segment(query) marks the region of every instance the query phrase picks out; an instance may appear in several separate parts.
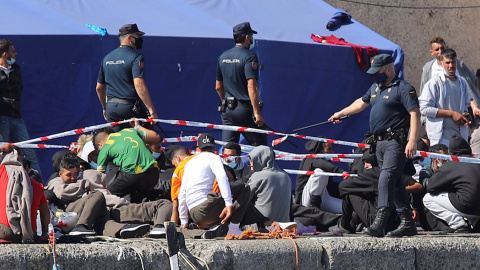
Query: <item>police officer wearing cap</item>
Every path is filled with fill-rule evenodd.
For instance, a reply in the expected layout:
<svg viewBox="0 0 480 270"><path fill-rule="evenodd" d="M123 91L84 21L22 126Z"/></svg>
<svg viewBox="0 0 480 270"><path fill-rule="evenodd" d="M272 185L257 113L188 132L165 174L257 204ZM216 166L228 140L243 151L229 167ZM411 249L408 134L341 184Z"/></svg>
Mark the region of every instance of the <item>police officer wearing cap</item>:
<svg viewBox="0 0 480 270"><path fill-rule="evenodd" d="M113 122L128 119L133 117L142 118L158 118L147 87L144 80L144 56L140 53L136 51L142 48L143 40L142 36L146 33L139 30L136 24L126 24L120 28L118 34L120 42L120 47L107 54L102 61L98 76L96 90L103 109L103 114L106 121ZM118 126L114 127L117 131L130 126L128 123L123 126ZM149 114L147 115L144 105L146 106Z"/></svg>
<svg viewBox="0 0 480 270"><path fill-rule="evenodd" d="M366 72L372 75L374 82L365 95L340 111L333 114L328 120L338 122L340 117L361 112L370 105L372 106L370 114L370 131L376 147L376 154L381 170L378 187L378 203L376 217L372 225L365 229L365 233L378 237L384 236L388 217L392 208L396 208L401 219L401 225L396 229L388 233L387 236L397 237L417 235L416 226L412 218L408 195L401 177L407 158L415 157L416 150L417 132L420 117L418 97L414 88L406 82L398 78L394 68L394 62L391 56L386 54L381 54L371 58L371 68Z"/></svg>
<svg viewBox="0 0 480 270"><path fill-rule="evenodd" d="M251 27L249 22L244 22L233 27L233 35L236 46L226 51L218 58L216 80L216 90L221 100L219 109L222 113L222 121L224 125L230 125L254 128L264 127L264 120L261 114L261 110L257 80L259 76L258 67L258 59L256 55L250 51L254 44L253 34L258 34ZM251 145L267 145L267 140L266 134L262 134L246 132L242 134ZM239 143L240 132L232 131L223 130L222 135L223 141Z"/></svg>

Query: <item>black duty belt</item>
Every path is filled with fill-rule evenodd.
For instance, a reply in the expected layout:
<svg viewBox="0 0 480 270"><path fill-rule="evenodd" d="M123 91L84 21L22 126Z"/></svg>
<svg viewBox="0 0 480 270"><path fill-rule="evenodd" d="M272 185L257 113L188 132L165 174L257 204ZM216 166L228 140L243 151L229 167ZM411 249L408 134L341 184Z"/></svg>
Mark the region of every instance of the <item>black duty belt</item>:
<svg viewBox="0 0 480 270"><path fill-rule="evenodd" d="M406 136L408 132L408 128L407 127L403 127L398 129L389 131L388 129L385 133L379 135L375 135L375 139L378 141L389 140L401 138Z"/></svg>
<svg viewBox="0 0 480 270"><path fill-rule="evenodd" d="M120 103L120 104L135 105L135 104L137 100L124 99L116 98L108 98L107 102Z"/></svg>

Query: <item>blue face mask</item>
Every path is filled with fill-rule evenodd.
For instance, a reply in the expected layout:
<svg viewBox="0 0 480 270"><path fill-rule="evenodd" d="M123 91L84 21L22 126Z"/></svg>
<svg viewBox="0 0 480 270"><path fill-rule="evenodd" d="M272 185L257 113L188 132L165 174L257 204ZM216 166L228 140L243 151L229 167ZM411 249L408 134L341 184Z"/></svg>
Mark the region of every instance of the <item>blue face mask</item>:
<svg viewBox="0 0 480 270"><path fill-rule="evenodd" d="M249 48L249 50L252 50L255 46L255 39L252 37Z"/></svg>
<svg viewBox="0 0 480 270"><path fill-rule="evenodd" d="M384 72L382 73L378 73L372 74L372 78L375 83L379 85L386 81L387 77L386 73Z"/></svg>
<svg viewBox="0 0 480 270"><path fill-rule="evenodd" d="M92 169L97 169L97 164L94 162L92 161L89 163Z"/></svg>
<svg viewBox="0 0 480 270"><path fill-rule="evenodd" d="M444 163L437 162L437 167L440 168L443 164Z"/></svg>
<svg viewBox="0 0 480 270"><path fill-rule="evenodd" d="M152 156L153 156L155 160L159 158L161 154L161 153L156 152L152 152Z"/></svg>
<svg viewBox="0 0 480 270"><path fill-rule="evenodd" d="M9 58L11 59L6 60L7 64L9 65L13 65L14 62L15 64L15 59L11 57Z"/></svg>
<svg viewBox="0 0 480 270"><path fill-rule="evenodd" d="M431 158L427 158L429 157L425 158L424 157L423 161L419 161L418 163L423 167L428 166L430 166L432 162Z"/></svg>
<svg viewBox="0 0 480 270"><path fill-rule="evenodd" d="M445 69L443 69L443 72L446 77L451 77L449 78L455 77L455 73L454 75L449 75Z"/></svg>

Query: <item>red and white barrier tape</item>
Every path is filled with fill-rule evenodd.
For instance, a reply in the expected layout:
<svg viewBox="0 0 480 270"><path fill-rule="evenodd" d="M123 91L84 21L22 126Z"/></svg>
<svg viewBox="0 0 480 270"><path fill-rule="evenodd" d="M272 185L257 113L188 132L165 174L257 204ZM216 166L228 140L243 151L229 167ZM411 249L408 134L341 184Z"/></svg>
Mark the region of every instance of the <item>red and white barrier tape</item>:
<svg viewBox="0 0 480 270"><path fill-rule="evenodd" d="M364 155L362 154L293 154L289 155L277 155L276 158L281 158L285 157L294 159L313 158L360 158Z"/></svg>
<svg viewBox="0 0 480 270"><path fill-rule="evenodd" d="M477 158L465 157L444 154L434 153L421 151L417 151L416 156L423 157L427 157L445 160L452 161L468 163L480 164L480 159Z"/></svg>
<svg viewBox="0 0 480 270"><path fill-rule="evenodd" d="M348 158L328 158L328 160L335 162L353 163L354 159ZM295 158L291 158L287 156L285 157L276 157L275 160L290 161L301 161L302 159Z"/></svg>
<svg viewBox="0 0 480 270"><path fill-rule="evenodd" d="M168 138L163 139L163 143L180 142L196 142L197 140L197 136L182 136L184 137Z"/></svg>
<svg viewBox="0 0 480 270"><path fill-rule="evenodd" d="M37 138L24 141L16 143L17 146L20 146L24 144L28 144L33 142L44 141L52 139L64 137L74 135L78 135L82 134L86 132L93 131L102 128L107 127L111 127L130 122L132 120L123 120L123 121L108 123L93 126L82 128L72 130L47 136Z"/></svg>
<svg viewBox="0 0 480 270"><path fill-rule="evenodd" d="M197 127L201 127L232 131L243 132L252 132L271 135L285 136L289 136L298 138L318 141L349 146L364 148L369 148L369 144L349 142L345 141L314 137L310 136L294 134L289 134L253 128L234 126L215 124L198 122L182 120L176 120L154 119L137 119L137 120L145 122L165 123L167 124L187 126Z"/></svg>
<svg viewBox="0 0 480 270"><path fill-rule="evenodd" d="M35 148L39 149L52 148L69 148L69 146L55 145L37 144L23 144L19 145L16 143L4 143L2 142L1 141L0 146L4 144L9 144L13 146L17 146L21 148Z"/></svg>
<svg viewBox="0 0 480 270"><path fill-rule="evenodd" d="M315 173L317 172L311 171L293 170L287 169L283 169L289 174L293 174L310 175L317 175L336 176L345 177L354 176L354 177L358 176L357 174L339 173L321 172Z"/></svg>

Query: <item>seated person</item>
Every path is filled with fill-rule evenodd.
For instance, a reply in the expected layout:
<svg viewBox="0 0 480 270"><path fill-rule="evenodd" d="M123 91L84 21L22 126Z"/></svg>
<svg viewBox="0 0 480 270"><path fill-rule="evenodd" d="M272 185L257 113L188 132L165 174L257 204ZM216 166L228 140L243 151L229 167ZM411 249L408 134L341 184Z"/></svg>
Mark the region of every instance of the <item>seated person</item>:
<svg viewBox="0 0 480 270"><path fill-rule="evenodd" d="M339 198L338 191L338 186L333 183L332 177L328 176L316 176L315 179L310 180L310 176L306 175L298 175L297 177L295 191L295 203L308 207L313 206L317 207L320 206L322 201L321 194L326 188L328 192L329 196ZM312 171L319 169L324 172L343 173L344 171L323 158L304 158L301 162L299 170ZM305 148L310 154L333 153L332 146L331 144L312 140L305 144Z"/></svg>
<svg viewBox="0 0 480 270"><path fill-rule="evenodd" d="M480 183L477 176L480 175L480 164L457 162L446 162L429 178L425 178L422 183L427 193L423 198L423 202L426 208L436 217L447 223L449 227L445 232L470 232L471 228L471 223L473 219L478 219L480 215L480 198L478 195L480 192ZM468 157L471 157L472 152L469 144L459 135L455 134L451 139L449 145L449 154Z"/></svg>
<svg viewBox="0 0 480 270"><path fill-rule="evenodd" d="M226 156L228 156L224 158L224 164L225 164L230 167L235 171L235 177L236 179L240 179L249 174L251 170L250 166L244 162L240 156L242 153L241 148L239 144L234 142L229 142L223 146L222 154ZM230 156L234 156L236 158L226 158Z"/></svg>
<svg viewBox="0 0 480 270"><path fill-rule="evenodd" d="M29 178L23 166L22 160L25 158L22 151L18 148L12 149L10 145L6 144L0 147L0 154L2 158L0 166L0 239L2 239L16 243L30 243L34 241L46 241L48 238L48 225L50 221L50 214L43 190L43 184ZM36 234L37 230L37 211L40 212L41 231L42 233L41 238Z"/></svg>
<svg viewBox="0 0 480 270"><path fill-rule="evenodd" d="M252 202L256 209L265 217L272 221L285 222L289 222L290 218L289 214L290 210L292 185L289 175L275 164L275 154L272 148L265 146L257 146L249 153L250 161L250 166L254 171L247 183L250 188L253 195Z"/></svg>
<svg viewBox="0 0 480 270"><path fill-rule="evenodd" d="M72 235L87 236L96 234L110 236L119 236L123 238L138 237L143 235L149 231L150 227L148 224L124 224L116 222L111 219L108 211L105 197L101 191L95 191L95 186L89 180L85 179L77 180L80 170L80 166L76 158L75 153L64 155L60 163L59 177L52 179L47 186L45 190L51 190L59 201L63 203L67 212L75 212L78 216L78 220L76 225L69 234Z"/></svg>
<svg viewBox="0 0 480 270"><path fill-rule="evenodd" d="M97 170L104 173L109 162L113 162L119 168L111 170L107 173L107 189L117 196L122 197L129 194L132 203L139 203L150 194L153 189L158 182L159 176L159 172L158 165L145 143L151 143L160 142L161 138L155 131L142 127L137 119L131 122L136 128L127 128L115 133L109 133L106 131L100 131L94 135L94 144L95 148L98 152L97 165Z"/></svg>
<svg viewBox="0 0 480 270"><path fill-rule="evenodd" d="M228 180L220 157L214 154L215 150L215 142L214 137L210 134L202 134L198 139L198 147L201 152L190 159L185 166L178 197L179 209L179 217L183 228L188 227L188 213L192 219L200 228L209 228L218 225L224 228L228 228L228 234L240 235L241 231L239 227L250 200L250 189L247 188L239 189L238 194L232 194ZM215 179L217 180L220 193L212 192Z"/></svg>

